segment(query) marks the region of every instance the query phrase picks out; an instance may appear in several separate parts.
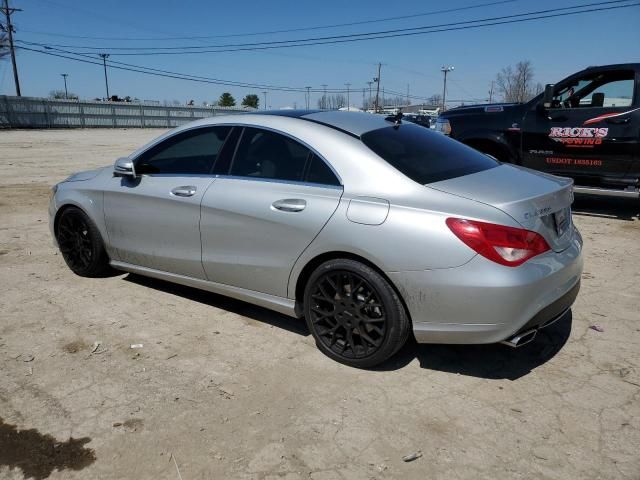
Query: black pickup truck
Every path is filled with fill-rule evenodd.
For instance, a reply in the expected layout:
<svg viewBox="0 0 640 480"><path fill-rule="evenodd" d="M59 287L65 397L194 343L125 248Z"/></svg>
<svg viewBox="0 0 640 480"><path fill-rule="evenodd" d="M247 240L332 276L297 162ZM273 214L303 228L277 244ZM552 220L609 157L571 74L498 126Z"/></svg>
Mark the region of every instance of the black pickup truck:
<svg viewBox="0 0 640 480"><path fill-rule="evenodd" d="M500 160L574 179L576 192L640 198L640 62L587 68L555 84L546 85L544 92L526 103L510 104L486 104L454 108L441 114L436 121L437 130Z"/></svg>

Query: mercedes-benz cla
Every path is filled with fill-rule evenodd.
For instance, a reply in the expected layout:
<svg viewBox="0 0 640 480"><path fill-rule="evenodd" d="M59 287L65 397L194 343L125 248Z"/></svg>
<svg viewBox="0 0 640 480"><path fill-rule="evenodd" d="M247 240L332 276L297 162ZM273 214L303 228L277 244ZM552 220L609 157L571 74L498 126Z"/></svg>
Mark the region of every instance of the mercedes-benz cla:
<svg viewBox="0 0 640 480"><path fill-rule="evenodd" d="M538 329L562 317L576 299L582 267L582 240L571 219L572 181L499 162L437 132L390 117L351 112L287 111L282 113L218 116L193 122L170 131L107 168L76 174L55 186L50 205L51 229L67 265L80 276L101 276L110 268L140 274L223 294L296 317L304 318L321 351L332 358L355 367L369 367L384 361L401 348L411 333L421 343L507 343L513 346L531 341Z"/></svg>

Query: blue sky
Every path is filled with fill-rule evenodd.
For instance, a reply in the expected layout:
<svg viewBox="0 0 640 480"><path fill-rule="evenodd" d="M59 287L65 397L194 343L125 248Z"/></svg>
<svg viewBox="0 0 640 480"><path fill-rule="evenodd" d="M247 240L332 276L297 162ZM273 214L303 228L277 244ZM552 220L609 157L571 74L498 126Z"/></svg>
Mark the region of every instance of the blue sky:
<svg viewBox="0 0 640 480"><path fill-rule="evenodd" d="M345 83L352 83L352 104L361 105L362 90L375 74L377 61L383 62L382 87L405 93L408 85L412 94L426 96L442 92L441 65L454 65L456 70L449 76L448 99L487 98L491 81L502 67L527 59L533 63L537 82L550 83L589 65L640 61L640 7L633 8L476 29L335 45L323 45L254 52L235 52L188 55L110 58L138 65L236 81L299 87L327 85L331 88L344 88ZM246 37L214 38L204 40L134 41L87 39L45 35L41 32L94 37L161 37L220 35L309 27L406 15L486 3L491 0L455 0L436 2L407 0L400 2L327 0L320 2L288 1L149 1L11 0L12 6L24 9L13 16L17 39L34 42L95 47L207 45L277 40L363 32L446 23L589 3L594 0L557 0L517 1L462 11L347 27ZM17 57L23 96L46 96L50 90L63 88L61 73L68 73L69 90L85 98L102 97L105 93L102 67L21 50ZM223 91L229 91L238 99L248 93L258 93L262 102L261 89L228 87L155 77L112 69L109 73L110 93L155 100L206 101L216 100ZM268 92L268 106L275 108L304 104L304 93ZM2 61L0 65L0 94L14 94L10 61ZM312 94L311 104L315 107L318 94Z"/></svg>

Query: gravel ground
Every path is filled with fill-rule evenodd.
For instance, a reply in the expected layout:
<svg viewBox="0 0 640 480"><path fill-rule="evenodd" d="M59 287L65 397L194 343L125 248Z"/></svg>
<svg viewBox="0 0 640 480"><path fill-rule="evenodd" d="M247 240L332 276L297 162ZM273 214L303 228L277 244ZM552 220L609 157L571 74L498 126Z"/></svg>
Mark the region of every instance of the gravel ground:
<svg viewBox="0 0 640 480"><path fill-rule="evenodd" d="M257 307L204 292L126 274L104 279L85 279L72 275L50 241L47 212L49 186L76 171L107 164L162 132L157 130L0 131L0 478L273 479L520 479L640 479L640 220L640 201L578 198L574 218L585 238L585 269L581 291L570 318L543 331L534 343L515 351L503 346L408 346L380 369L364 371L341 366L320 354L303 323ZM423 455L410 463L402 458L416 451ZM597 323L603 332L588 328Z"/></svg>

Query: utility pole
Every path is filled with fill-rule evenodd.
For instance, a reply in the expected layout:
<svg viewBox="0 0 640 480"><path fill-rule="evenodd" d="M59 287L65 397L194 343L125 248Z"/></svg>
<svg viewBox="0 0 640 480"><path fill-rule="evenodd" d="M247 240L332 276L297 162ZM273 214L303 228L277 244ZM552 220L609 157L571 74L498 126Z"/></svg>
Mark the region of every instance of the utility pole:
<svg viewBox="0 0 640 480"><path fill-rule="evenodd" d="M65 99L68 99L67 81L67 78L68 74L64 73L60 75L62 76L64 80L65 92Z"/></svg>
<svg viewBox="0 0 640 480"><path fill-rule="evenodd" d="M306 96L306 109L309 110L310 98L310 86L307 86L305 87L307 91Z"/></svg>
<svg viewBox="0 0 640 480"><path fill-rule="evenodd" d="M489 103L493 103L492 102L494 87L494 81L491 82L491 87L489 93Z"/></svg>
<svg viewBox="0 0 640 480"><path fill-rule="evenodd" d="M323 84L321 85L323 88L323 96L321 104L321 109L326 110L327 108L327 97L326 99L327 91L327 84Z"/></svg>
<svg viewBox="0 0 640 480"><path fill-rule="evenodd" d="M443 98L442 103L442 110L445 111L446 107L446 90L447 74L455 69L454 68L453 66L444 66L440 69L444 74Z"/></svg>
<svg viewBox="0 0 640 480"><path fill-rule="evenodd" d="M411 85L407 84L407 89L406 104L407 106L410 105L410 99L409 101L410 91L410 86Z"/></svg>
<svg viewBox="0 0 640 480"><path fill-rule="evenodd" d="M99 54L99 56L103 59L104 71L106 89L107 101L109 101L110 97L109 93L108 80L107 74L106 59L111 55L107 54Z"/></svg>
<svg viewBox="0 0 640 480"><path fill-rule="evenodd" d="M267 91L264 91L262 92L264 96L264 110L268 109L267 108Z"/></svg>
<svg viewBox="0 0 640 480"><path fill-rule="evenodd" d="M375 83L376 81L377 87L375 100L374 111L376 114L378 111L379 104L378 103L379 97L380 83L381 67L381 63L379 63L378 66L378 73L377 77L373 79Z"/></svg>
<svg viewBox="0 0 640 480"><path fill-rule="evenodd" d="M19 98L21 95L19 80L16 61L15 54L15 50L13 41L13 37L14 29L11 23L11 14L17 11L22 11L21 9L11 8L9 6L8 0L4 0L4 5L2 10L5 15L6 19L6 28L8 36L11 57L13 70L16 94Z"/></svg>
<svg viewBox="0 0 640 480"><path fill-rule="evenodd" d="M347 111L350 111L350 89L351 83L345 83L345 84L347 88Z"/></svg>
<svg viewBox="0 0 640 480"><path fill-rule="evenodd" d="M366 88L363 88L362 91L362 105L364 110L366 110L366 99L365 101Z"/></svg>
<svg viewBox="0 0 640 480"><path fill-rule="evenodd" d="M372 97L372 89L371 85L374 83L371 81L367 81L366 83L368 84L369 88L369 93L368 106L367 110L371 109Z"/></svg>

